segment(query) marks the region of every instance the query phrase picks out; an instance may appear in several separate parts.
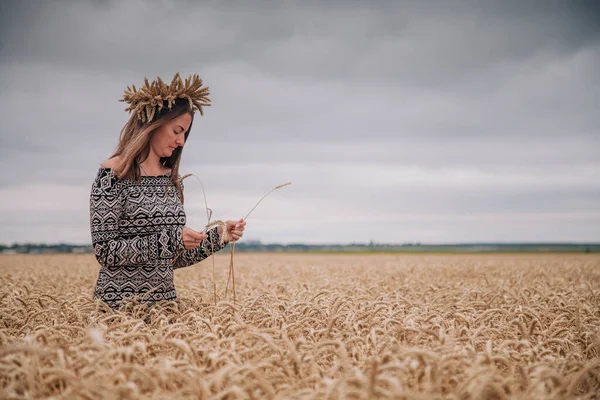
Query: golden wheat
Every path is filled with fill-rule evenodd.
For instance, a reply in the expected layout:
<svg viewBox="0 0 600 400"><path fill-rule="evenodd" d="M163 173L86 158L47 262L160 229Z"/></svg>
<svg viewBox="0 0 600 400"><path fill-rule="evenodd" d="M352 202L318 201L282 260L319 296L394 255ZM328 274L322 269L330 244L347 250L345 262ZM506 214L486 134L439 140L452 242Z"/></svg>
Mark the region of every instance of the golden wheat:
<svg viewBox="0 0 600 400"><path fill-rule="evenodd" d="M600 391L600 256L590 255L339 255L239 254L244 268L237 273L239 299L235 305L223 298L213 305L212 288L206 263L175 272L179 299L150 307L131 300L119 312L90 300L99 267L92 255L0 256L0 398L109 399L119 398L180 399L283 399L376 398L403 399L595 399ZM217 279L225 280L228 270L217 271ZM228 255L216 255L220 266Z"/></svg>

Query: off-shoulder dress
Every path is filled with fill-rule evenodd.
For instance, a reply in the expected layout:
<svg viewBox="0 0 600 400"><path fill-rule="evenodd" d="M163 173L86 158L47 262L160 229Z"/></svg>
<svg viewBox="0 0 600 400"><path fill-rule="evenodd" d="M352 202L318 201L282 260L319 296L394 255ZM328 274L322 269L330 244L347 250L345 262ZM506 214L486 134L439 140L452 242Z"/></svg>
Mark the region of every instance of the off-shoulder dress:
<svg viewBox="0 0 600 400"><path fill-rule="evenodd" d="M190 266L203 260L215 252L222 250L228 243L221 244L217 226L208 231L208 237L197 247L188 251L184 246L182 232L186 222L186 216L180 196L169 175L149 176L142 176L140 182L118 179L111 168L100 167L92 186L90 197L90 226L93 251L100 267L93 298L102 300L112 309L118 308L120 300L130 296L138 295L151 304L163 300L174 300L177 296L173 281L174 269ZM183 252L172 266L170 261L182 251Z"/></svg>

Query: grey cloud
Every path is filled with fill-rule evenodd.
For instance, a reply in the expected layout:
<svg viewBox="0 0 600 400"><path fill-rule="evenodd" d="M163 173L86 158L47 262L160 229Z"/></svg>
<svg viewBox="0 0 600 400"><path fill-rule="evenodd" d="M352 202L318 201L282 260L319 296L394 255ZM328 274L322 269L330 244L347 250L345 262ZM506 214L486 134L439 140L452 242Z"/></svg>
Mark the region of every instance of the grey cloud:
<svg viewBox="0 0 600 400"><path fill-rule="evenodd" d="M96 2L24 2L5 6L2 35L6 40L5 56L9 59L117 71L136 71L140 68L170 68L173 63L201 65L205 68L215 64L242 61L270 74L281 75L287 79L316 77L334 79L393 79L404 84L432 86L471 79L473 74L491 65L518 63L543 50L559 54L570 53L598 40L600 24L585 2L554 3L546 2L543 7L526 2L505 2L501 5L469 1L450 7L447 2L326 2L257 2L236 5L220 2L203 3L170 1L102 2L100 8ZM86 31L86 41L81 41L76 32ZM99 47L103 51L89 51Z"/></svg>

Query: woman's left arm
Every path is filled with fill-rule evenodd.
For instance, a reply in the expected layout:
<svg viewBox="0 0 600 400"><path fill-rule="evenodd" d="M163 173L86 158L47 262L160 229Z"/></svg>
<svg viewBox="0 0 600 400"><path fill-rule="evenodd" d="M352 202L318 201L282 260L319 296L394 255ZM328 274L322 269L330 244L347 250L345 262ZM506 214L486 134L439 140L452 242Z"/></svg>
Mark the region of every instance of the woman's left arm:
<svg viewBox="0 0 600 400"><path fill-rule="evenodd" d="M208 232L208 238L204 239L198 247L189 250L185 250L177 259L172 269L175 269L187 267L200 262L215 253L221 250L227 246L228 242L220 243L219 226L216 226L209 231Z"/></svg>

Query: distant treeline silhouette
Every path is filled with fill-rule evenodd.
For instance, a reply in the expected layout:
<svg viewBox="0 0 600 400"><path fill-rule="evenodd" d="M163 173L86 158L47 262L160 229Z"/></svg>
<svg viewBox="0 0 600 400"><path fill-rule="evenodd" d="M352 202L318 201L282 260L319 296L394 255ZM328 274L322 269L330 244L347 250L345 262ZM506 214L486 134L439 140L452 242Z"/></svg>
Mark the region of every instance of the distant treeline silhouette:
<svg viewBox="0 0 600 400"><path fill-rule="evenodd" d="M236 242L236 251L241 252L303 252L344 253L352 252L361 253L395 252L406 253L459 253L463 252L492 253L523 252L530 253L549 252L562 253L566 252L589 253L595 253L600 252L600 243L472 243L438 244L409 243L397 244L380 244L372 242L365 244L361 243L341 244L279 244L275 243L267 244L256 241ZM9 254L93 253L92 245L81 245L65 243L49 244L21 243L23 244L0 245L0 253Z"/></svg>

